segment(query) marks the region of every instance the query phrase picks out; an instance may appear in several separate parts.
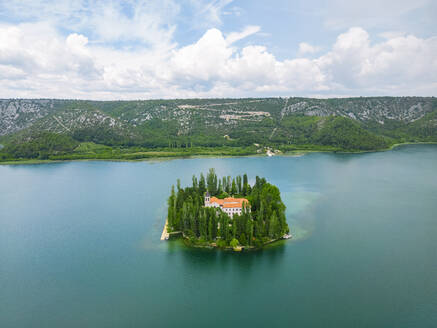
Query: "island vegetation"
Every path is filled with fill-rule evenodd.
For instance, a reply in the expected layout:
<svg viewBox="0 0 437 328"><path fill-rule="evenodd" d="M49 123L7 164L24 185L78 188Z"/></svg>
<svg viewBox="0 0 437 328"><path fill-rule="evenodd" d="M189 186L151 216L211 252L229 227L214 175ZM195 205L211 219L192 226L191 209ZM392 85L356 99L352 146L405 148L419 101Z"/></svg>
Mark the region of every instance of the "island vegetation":
<svg viewBox="0 0 437 328"><path fill-rule="evenodd" d="M168 200L168 231L172 233L181 234L189 245L200 247L211 247L239 249L240 247L256 249L281 238L288 237L289 229L285 215L285 206L281 199L280 192L277 187L267 182L265 178L256 177L253 185L249 184L247 175L239 176L233 178L229 176L218 178L214 169L210 169L206 177L201 173L199 178L192 176L192 185L182 188L178 179L176 187L172 186L170 196ZM224 199L230 196L247 199L248 203L244 205L241 214L229 215L218 207L205 207L205 195L212 196L220 199Z"/></svg>

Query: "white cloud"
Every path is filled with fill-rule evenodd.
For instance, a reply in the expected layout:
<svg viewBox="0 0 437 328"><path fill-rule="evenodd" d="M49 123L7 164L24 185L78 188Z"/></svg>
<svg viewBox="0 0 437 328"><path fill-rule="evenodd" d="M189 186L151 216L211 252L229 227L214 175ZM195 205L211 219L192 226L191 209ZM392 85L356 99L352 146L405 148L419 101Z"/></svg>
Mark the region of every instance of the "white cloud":
<svg viewBox="0 0 437 328"><path fill-rule="evenodd" d="M0 79L3 80L9 80L11 81L21 79L25 77L25 74L23 70L9 65L0 65Z"/></svg>
<svg viewBox="0 0 437 328"><path fill-rule="evenodd" d="M134 41L143 43L153 46L172 46L171 42L175 28L175 21L180 9L176 0L129 0L125 1L107 0L59 0L55 2L47 0L28 0L16 1L12 0L0 2L0 10L19 20L26 21L43 21L65 30L80 33L87 33L88 37L95 42L125 42Z"/></svg>
<svg viewBox="0 0 437 328"><path fill-rule="evenodd" d="M225 97L295 95L367 95L372 94L403 95L435 95L437 88L437 37L422 38L412 35L387 34L382 42L372 43L368 32L359 27L352 28L339 35L330 50L315 58L308 58L303 55L312 52L317 46L301 46L305 50L299 58L277 59L266 46L254 45L237 47L235 41L257 32L259 27L248 27L241 32L229 33L226 38L219 29L209 29L198 41L183 47L145 47L128 50L111 48L103 44L90 42L86 35L75 32L63 37L48 23L0 25L0 97L40 97L106 99L168 98L181 97Z"/></svg>
<svg viewBox="0 0 437 328"><path fill-rule="evenodd" d="M232 50L228 47L225 39L220 31L216 29L210 29L203 35L201 39L194 44L184 47L175 52L170 60L170 64L173 74L179 81L186 80L190 81L201 80L206 81L219 76L221 70L225 65L227 61L232 55Z"/></svg>
<svg viewBox="0 0 437 328"><path fill-rule="evenodd" d="M258 26L249 25L244 28L243 31L239 32L232 32L226 37L226 41L228 45L229 45L242 39L259 32L261 28Z"/></svg>
<svg viewBox="0 0 437 328"><path fill-rule="evenodd" d="M194 9L193 25L199 28L205 28L216 27L222 24L222 15L232 13L230 12L223 12L224 8L233 2L233 0L189 0Z"/></svg>
<svg viewBox="0 0 437 328"><path fill-rule="evenodd" d="M314 46L311 45L305 42L301 42L299 45L298 53L301 57L302 56L306 54L313 54L318 52L319 50L320 52L320 47Z"/></svg>
<svg viewBox="0 0 437 328"><path fill-rule="evenodd" d="M91 27L97 39L103 41L123 41L138 40L153 46L165 44L170 44L175 29L175 25L167 23L173 21L174 16L178 13L179 9L177 5L172 1L161 1L135 1L130 3L130 13L128 16L123 10L123 2L99 2L98 6L93 6L89 15L80 22L81 26Z"/></svg>
<svg viewBox="0 0 437 328"><path fill-rule="evenodd" d="M318 59L320 66L324 71L329 72L331 80L341 84L343 89L359 89L376 90L390 94L394 92L400 94L413 94L418 90L427 90L427 95L435 95L436 90L431 87L436 81L437 67L437 37L425 39L418 38L412 35L396 36L389 38L382 42L372 45L367 32L361 28L352 28L339 36L331 51Z"/></svg>

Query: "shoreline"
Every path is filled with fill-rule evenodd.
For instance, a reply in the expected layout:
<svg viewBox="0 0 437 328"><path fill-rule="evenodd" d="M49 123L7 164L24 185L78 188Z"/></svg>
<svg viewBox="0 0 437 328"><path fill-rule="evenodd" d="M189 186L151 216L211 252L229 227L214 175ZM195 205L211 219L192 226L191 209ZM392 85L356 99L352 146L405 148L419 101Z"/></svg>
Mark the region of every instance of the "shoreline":
<svg viewBox="0 0 437 328"><path fill-rule="evenodd" d="M211 158L227 158L250 157L269 157L265 154L254 153L256 154L240 155L242 154L234 155L217 155L213 154L209 155L207 154L203 155L201 154L187 155L165 156L148 157L137 159L106 159L92 158L76 159L54 160L24 159L25 160L8 161L0 162L0 165L24 165L47 164L55 163L78 162L98 162L102 161L107 162L142 162L163 161L179 159ZM379 152L390 151L398 147L410 145L436 145L437 142L406 142L404 143L396 143L387 148L378 150L347 151L319 150L293 150L274 155L273 157L290 156L302 156L311 153L325 153L348 154L374 153Z"/></svg>
<svg viewBox="0 0 437 328"><path fill-rule="evenodd" d="M236 247L229 246L223 247L219 247L215 242L210 244L195 244L191 243L189 238L180 233L178 233L175 239L179 239L183 242L185 246L191 248L206 249L213 250L232 251L236 252L249 251L259 251L264 249L278 242L293 239L292 235L287 235L290 237L285 238L284 236L280 238L270 240L264 243L262 247L248 246L240 245ZM160 239L165 241L173 239L171 234L168 239Z"/></svg>
<svg viewBox="0 0 437 328"><path fill-rule="evenodd" d="M223 247L219 247L216 242L205 244L198 244L190 242L190 238L184 235L182 231L168 232L168 219L167 217L164 226L160 239L160 241L166 241L179 239L184 243L186 247L204 249L230 251L238 252L247 251L254 251L261 250L267 247L280 241L285 241L293 238L292 234L287 234L279 238L270 240L264 243L262 247L248 246L240 245L236 247L229 246Z"/></svg>
<svg viewBox="0 0 437 328"><path fill-rule="evenodd" d="M162 241L164 240L168 240L169 238L169 234L167 230L168 224L168 219L166 219L165 223L161 236L160 240Z"/></svg>

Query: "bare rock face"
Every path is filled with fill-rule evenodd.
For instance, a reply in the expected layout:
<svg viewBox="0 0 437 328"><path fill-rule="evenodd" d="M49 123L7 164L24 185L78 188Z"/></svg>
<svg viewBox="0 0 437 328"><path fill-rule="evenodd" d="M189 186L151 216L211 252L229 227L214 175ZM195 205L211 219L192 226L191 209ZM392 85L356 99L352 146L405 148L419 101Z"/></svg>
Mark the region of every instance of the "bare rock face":
<svg viewBox="0 0 437 328"><path fill-rule="evenodd" d="M43 119L35 123L38 129L57 133L64 133L71 132L78 129L97 127L105 127L123 129L123 124L119 121L98 110L94 110L75 108L73 109L63 110L47 116Z"/></svg>
<svg viewBox="0 0 437 328"><path fill-rule="evenodd" d="M229 133L241 124L257 124L263 121L273 121L278 122L290 115L325 116L343 116L364 123L375 123L383 125L389 120L410 123L420 119L433 110L434 97L361 97L356 98L321 99L301 98L222 99L152 100L140 101L85 101L42 99L0 99L0 136L10 134L28 128L63 133L72 133L74 130L93 127L105 127L127 136L132 129L150 122L172 122L177 128L177 135L186 135L201 128L220 130L224 133Z"/></svg>
<svg viewBox="0 0 437 328"><path fill-rule="evenodd" d="M281 117L294 114L302 114L312 116L322 116L335 115L348 117L361 122L375 121L384 124L384 120L395 120L409 123L419 119L432 110L432 98L410 97L377 97L373 98L356 98L334 99L303 99L289 98L281 113Z"/></svg>
<svg viewBox="0 0 437 328"><path fill-rule="evenodd" d="M16 99L4 99L0 101L0 135L6 135L23 129L31 125L39 119L47 115L52 112L56 105L63 101L43 99L39 100Z"/></svg>

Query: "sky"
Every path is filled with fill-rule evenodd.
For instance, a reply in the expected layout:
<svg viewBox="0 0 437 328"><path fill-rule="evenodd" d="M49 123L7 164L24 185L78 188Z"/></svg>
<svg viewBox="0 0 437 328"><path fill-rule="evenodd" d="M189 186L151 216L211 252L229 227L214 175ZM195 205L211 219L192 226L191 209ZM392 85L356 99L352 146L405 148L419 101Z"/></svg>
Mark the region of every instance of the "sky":
<svg viewBox="0 0 437 328"><path fill-rule="evenodd" d="M325 98L353 96L437 96L437 1L429 0L318 0L314 1L256 0L128 0L124 1L74 0L0 0L0 98L55 98L113 100L123 99L281 97L299 96Z"/></svg>

